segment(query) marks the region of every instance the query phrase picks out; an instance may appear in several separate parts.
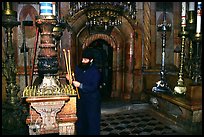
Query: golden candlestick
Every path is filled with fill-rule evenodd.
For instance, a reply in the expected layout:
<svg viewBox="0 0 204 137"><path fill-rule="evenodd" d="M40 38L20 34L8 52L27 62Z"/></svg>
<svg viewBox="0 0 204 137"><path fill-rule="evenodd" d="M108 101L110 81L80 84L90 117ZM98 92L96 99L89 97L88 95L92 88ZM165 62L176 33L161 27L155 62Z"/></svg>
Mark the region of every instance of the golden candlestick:
<svg viewBox="0 0 204 137"><path fill-rule="evenodd" d="M179 74L179 78L177 82L177 84L174 89L174 94L185 94L187 89L184 85L183 74L184 58L184 52L185 44L186 36L189 34L187 33L189 32L185 31L185 27L182 27L181 35L182 41L181 46L180 61L180 67Z"/></svg>
<svg viewBox="0 0 204 137"><path fill-rule="evenodd" d="M195 10L190 10L192 11L188 11L188 17L187 26L187 30L189 33L189 37L188 35L189 41L189 58L186 59L188 59L187 63L188 62L187 66L188 64L187 69L189 78L193 77L192 76L192 70L193 58L192 54L193 56L193 39L196 26L195 25L195 18L196 14Z"/></svg>
<svg viewBox="0 0 204 137"><path fill-rule="evenodd" d="M178 78L177 84L174 89L174 92L172 93L177 94L186 94L186 92L187 88L184 85L183 75L184 59L184 55L185 43L186 37L188 34L188 32L186 30L186 2L182 2L182 5L181 10L182 8L181 17L181 30L180 34L181 38L181 46L180 61L180 68L179 72L178 76L179 74L179 80Z"/></svg>
<svg viewBox="0 0 204 137"><path fill-rule="evenodd" d="M195 43L194 47L196 50L195 49L195 54L194 59L195 63L193 67L192 78L195 85L199 85L202 84L202 78L201 69L201 65L202 49L202 35L201 33L197 33L194 35L194 39Z"/></svg>

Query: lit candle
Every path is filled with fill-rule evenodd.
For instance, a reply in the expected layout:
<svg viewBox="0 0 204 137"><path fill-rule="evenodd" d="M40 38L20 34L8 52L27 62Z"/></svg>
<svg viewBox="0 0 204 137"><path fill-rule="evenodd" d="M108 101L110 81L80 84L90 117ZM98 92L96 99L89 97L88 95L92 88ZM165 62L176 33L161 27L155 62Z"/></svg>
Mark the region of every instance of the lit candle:
<svg viewBox="0 0 204 137"><path fill-rule="evenodd" d="M105 23L105 30L107 30L107 25Z"/></svg>
<svg viewBox="0 0 204 137"><path fill-rule="evenodd" d="M68 2L68 11L70 8L70 3L72 2Z"/></svg>
<svg viewBox="0 0 204 137"><path fill-rule="evenodd" d="M78 9L82 8L81 7L80 2L78 2Z"/></svg>
<svg viewBox="0 0 204 137"><path fill-rule="evenodd" d="M129 10L131 13L132 7L132 6L130 5Z"/></svg>
<svg viewBox="0 0 204 137"><path fill-rule="evenodd" d="M181 20L181 27L185 27L186 25L186 2L182 2L182 7Z"/></svg>
<svg viewBox="0 0 204 137"><path fill-rule="evenodd" d="M197 20L196 33L200 33L201 31L201 17L202 11L201 10L202 2L198 2L197 11Z"/></svg>
<svg viewBox="0 0 204 137"><path fill-rule="evenodd" d="M189 11L194 11L195 9L195 3L193 2L189 2Z"/></svg>
<svg viewBox="0 0 204 137"><path fill-rule="evenodd" d="M56 2L52 2L52 9L53 11L52 13L55 17L56 15Z"/></svg>

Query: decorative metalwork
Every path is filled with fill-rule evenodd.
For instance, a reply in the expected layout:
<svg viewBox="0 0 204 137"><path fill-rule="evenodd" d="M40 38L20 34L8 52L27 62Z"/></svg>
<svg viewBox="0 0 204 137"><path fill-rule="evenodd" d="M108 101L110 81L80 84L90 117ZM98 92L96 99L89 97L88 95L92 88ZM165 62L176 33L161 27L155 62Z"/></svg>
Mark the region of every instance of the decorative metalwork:
<svg viewBox="0 0 204 137"><path fill-rule="evenodd" d="M166 74L165 70L166 72L165 67L165 55L166 39L166 31L170 31L171 27L171 24L168 24L166 20L166 13L165 6L164 4L163 19L163 23L158 25L158 31L161 31L162 33L162 56L161 65L160 78L161 76L160 81L156 82L156 86L152 88L152 91L155 92L170 93L171 93L171 89L169 88L167 83L166 81L165 74Z"/></svg>
<svg viewBox="0 0 204 137"><path fill-rule="evenodd" d="M59 21L56 25L57 26L54 26L53 31L54 39L55 37L56 41L59 41L63 33L64 29L65 29L67 24L65 23L63 19Z"/></svg>
<svg viewBox="0 0 204 137"><path fill-rule="evenodd" d="M14 49L12 46L12 31L13 27L20 25L20 22L17 21L17 12L12 10L12 6L11 3L7 2L5 2L5 10L2 11L2 25L6 30L7 41L6 50L6 58L4 63L3 61L3 73L6 78L7 84L6 93L7 91L7 101L12 104L14 105L16 102L17 94L19 90L19 86L16 85L16 70L14 54Z"/></svg>
<svg viewBox="0 0 204 137"><path fill-rule="evenodd" d="M83 10L86 12L87 20L86 25L89 29L90 33L95 33L98 31L100 31L100 33L110 33L114 27L114 26L118 26L122 24L122 16L126 16L128 18L135 20L136 18L136 2L70 2L70 6L69 15L71 18L75 16L78 12Z"/></svg>
<svg viewBox="0 0 204 137"><path fill-rule="evenodd" d="M38 15L40 16L36 16L36 26L40 28L41 39L41 43L39 47L40 49L38 57L38 69L39 73L43 74L52 75L56 74L58 70L58 66L57 53L55 50L55 42L53 38L53 34L52 34L54 26L58 23L57 22L56 17L52 15L51 16L43 15Z"/></svg>
<svg viewBox="0 0 204 137"><path fill-rule="evenodd" d="M193 41L196 27L195 24L196 26L195 21L196 13L194 9L194 2L190 2L189 6L188 16L187 25L187 30L189 33L188 37L189 39L189 53L187 57L185 59L185 67L188 73L189 78L192 78L192 66L194 61L193 60L193 43L194 43ZM193 4L191 9L190 10L191 5L190 4Z"/></svg>
<svg viewBox="0 0 204 137"><path fill-rule="evenodd" d="M196 44L195 47L196 45L195 50L196 48L195 52L195 56L193 60L195 61L195 65L194 63L193 68L194 71L192 73L192 78L194 82L194 84L198 85L202 83L201 68L201 60L202 46L201 48L202 44L201 46L202 38L202 34L197 34L199 33L195 34L195 40Z"/></svg>
<svg viewBox="0 0 204 137"><path fill-rule="evenodd" d="M122 17L120 17L122 8L120 5L117 5L117 7L113 7L113 6L106 3L102 4L104 5L100 5L90 4L90 8L87 8L87 16L88 22L87 20L86 24L88 27L90 32L97 32L99 29L100 31L102 30L106 31L109 30L111 31L115 25L116 27L122 23Z"/></svg>
<svg viewBox="0 0 204 137"><path fill-rule="evenodd" d="M184 61L184 57L185 41L188 34L188 32L186 30L186 2L182 2L182 16L181 27L181 31L179 36L181 37L181 46L180 61L179 75L179 80L178 78L177 84L174 88L174 92L172 93L177 94L185 94L187 89L185 85L184 84L183 75Z"/></svg>
<svg viewBox="0 0 204 137"><path fill-rule="evenodd" d="M195 44L194 48L197 50L194 50L195 52L194 56L195 55L194 59L195 63L193 66L193 71L194 69L192 76L193 74L192 78L194 82L194 84L198 85L202 83L201 67L201 63L202 49L202 40L201 25L202 8L202 2L198 2L197 5L197 18L196 33L194 37Z"/></svg>
<svg viewBox="0 0 204 137"><path fill-rule="evenodd" d="M40 88L36 86L28 86L24 89L23 94L23 98L26 97L40 97L45 96L43 97L48 96L60 96L64 95L71 96L75 96L77 95L76 90L72 87L74 86L70 85L64 84L65 85L60 85L60 87L56 86L53 86Z"/></svg>
<svg viewBox="0 0 204 137"><path fill-rule="evenodd" d="M72 85L62 85L56 78L56 77L58 70L58 61L55 42L54 40L58 41L60 38L64 29L64 24L63 24L58 23L57 27L56 25L57 23L56 16L50 15L40 15L36 17L36 26L40 28L41 38L40 51L38 57L38 72L44 76L43 79L42 83L38 86L28 86L24 88L23 94L23 98L26 97L52 96L72 95L77 95L75 90Z"/></svg>
<svg viewBox="0 0 204 137"><path fill-rule="evenodd" d="M6 34L7 38L7 41L5 49L6 53L5 54L5 60L2 61L2 71L4 76L5 76L7 84L6 89L6 93L7 97L5 102L1 102L3 103L2 108L2 132L3 134L12 135L21 134L22 130L18 130L22 128L26 130L26 126L23 121L24 121L27 113L26 114L27 111L25 107L18 96L18 92L20 91L20 87L17 85L16 80L16 72L17 72L15 64L15 59L14 54L15 56L15 51L12 42L13 41L12 34L12 29L17 26L21 24L17 20L17 12L12 10L12 3L10 2L4 2L4 10L2 10L2 25L5 29ZM19 127L18 129L15 127Z"/></svg>

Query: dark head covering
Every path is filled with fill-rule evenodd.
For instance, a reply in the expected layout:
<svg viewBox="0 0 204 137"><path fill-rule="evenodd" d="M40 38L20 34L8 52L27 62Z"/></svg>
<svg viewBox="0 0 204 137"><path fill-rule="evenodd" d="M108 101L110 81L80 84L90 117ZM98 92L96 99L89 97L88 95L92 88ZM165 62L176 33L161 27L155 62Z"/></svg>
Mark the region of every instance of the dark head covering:
<svg viewBox="0 0 204 137"><path fill-rule="evenodd" d="M83 50L82 54L82 58L94 59L92 58L94 58L94 54L92 49L91 48L87 48Z"/></svg>

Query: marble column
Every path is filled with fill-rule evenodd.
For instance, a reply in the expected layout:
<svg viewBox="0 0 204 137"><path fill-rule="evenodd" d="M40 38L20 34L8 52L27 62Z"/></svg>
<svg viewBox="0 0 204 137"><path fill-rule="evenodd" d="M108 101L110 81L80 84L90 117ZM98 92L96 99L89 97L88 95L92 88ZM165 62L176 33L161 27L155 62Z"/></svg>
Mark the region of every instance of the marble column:
<svg viewBox="0 0 204 137"><path fill-rule="evenodd" d="M134 62L133 58L134 46L134 39L133 37L134 33L130 33L130 37L125 48L125 67L124 74L125 72L124 81L124 92L123 97L125 100L129 100L131 99L131 95L133 91L133 68Z"/></svg>

